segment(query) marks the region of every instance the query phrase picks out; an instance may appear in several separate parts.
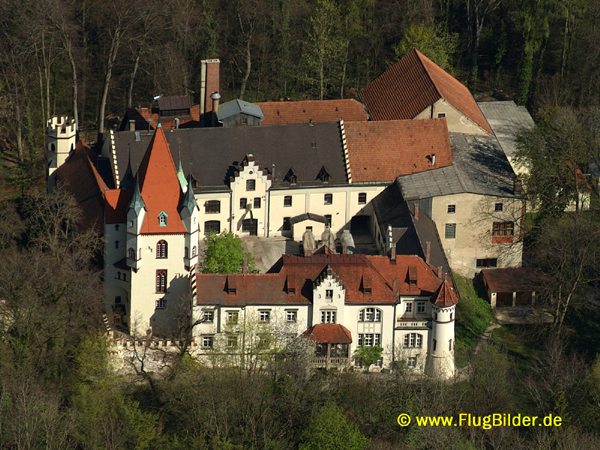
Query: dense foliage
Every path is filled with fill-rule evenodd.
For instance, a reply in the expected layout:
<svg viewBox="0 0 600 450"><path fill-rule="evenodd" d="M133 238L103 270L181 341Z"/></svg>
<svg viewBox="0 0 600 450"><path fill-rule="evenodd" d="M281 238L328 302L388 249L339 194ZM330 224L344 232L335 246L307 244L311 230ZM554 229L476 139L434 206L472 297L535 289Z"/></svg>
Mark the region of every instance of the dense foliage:
<svg viewBox="0 0 600 450"><path fill-rule="evenodd" d="M204 240L204 247L201 264L201 270L205 273L216 273L225 274L242 272L244 259L246 259L248 267L248 273L256 272L256 266L252 254L244 251L241 240L239 237L230 232L224 232L220 234L212 233L207 234Z"/></svg>

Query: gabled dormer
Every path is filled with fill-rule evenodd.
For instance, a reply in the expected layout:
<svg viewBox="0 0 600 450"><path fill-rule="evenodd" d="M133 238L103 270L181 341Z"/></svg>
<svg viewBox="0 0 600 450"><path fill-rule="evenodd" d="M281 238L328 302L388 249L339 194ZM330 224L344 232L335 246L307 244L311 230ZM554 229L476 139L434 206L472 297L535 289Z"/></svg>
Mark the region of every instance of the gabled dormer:
<svg viewBox="0 0 600 450"><path fill-rule="evenodd" d="M298 180L298 178L296 172L293 167L290 167L285 176L283 180L285 182L289 182L291 186L297 184Z"/></svg>
<svg viewBox="0 0 600 450"><path fill-rule="evenodd" d="M323 165L317 175L317 179L322 181L320 182L324 183L328 183L330 182L332 178L330 173L327 168Z"/></svg>

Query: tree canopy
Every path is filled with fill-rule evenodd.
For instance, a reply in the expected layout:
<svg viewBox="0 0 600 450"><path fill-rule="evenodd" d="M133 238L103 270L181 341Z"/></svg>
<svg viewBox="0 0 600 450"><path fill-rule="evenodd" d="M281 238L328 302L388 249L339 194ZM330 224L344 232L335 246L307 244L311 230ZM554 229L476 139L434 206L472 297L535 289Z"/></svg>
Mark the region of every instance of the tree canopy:
<svg viewBox="0 0 600 450"><path fill-rule="evenodd" d="M336 450L340 449L351 450L361 450L365 448L369 441L359 430L357 426L349 421L340 409L336 405L328 403L321 407L318 411L311 419L308 426L303 436L303 441L298 448L301 450Z"/></svg>
<svg viewBox="0 0 600 450"><path fill-rule="evenodd" d="M201 265L201 269L203 273L218 273L225 274L242 272L244 258L247 258L248 268L248 272L256 272L256 266L253 256L249 253L244 251L242 245L240 238L229 232L224 232L220 234L212 233L208 233L204 239L205 248Z"/></svg>

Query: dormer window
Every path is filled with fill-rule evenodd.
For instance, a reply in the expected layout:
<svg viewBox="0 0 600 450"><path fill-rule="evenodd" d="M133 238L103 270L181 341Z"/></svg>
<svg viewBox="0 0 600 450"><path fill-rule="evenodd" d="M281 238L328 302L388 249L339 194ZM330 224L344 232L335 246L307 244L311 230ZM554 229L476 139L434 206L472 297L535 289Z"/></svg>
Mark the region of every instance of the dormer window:
<svg viewBox="0 0 600 450"><path fill-rule="evenodd" d="M167 220L168 216L163 210L159 215L158 217L160 226L163 227L167 226Z"/></svg>
<svg viewBox="0 0 600 450"><path fill-rule="evenodd" d="M290 168L286 174L283 181L286 181L293 185L297 184L297 176L293 168Z"/></svg>
<svg viewBox="0 0 600 450"><path fill-rule="evenodd" d="M317 179L321 180L323 183L327 183L331 180L331 176L329 172L326 168L325 166L322 166L317 176Z"/></svg>

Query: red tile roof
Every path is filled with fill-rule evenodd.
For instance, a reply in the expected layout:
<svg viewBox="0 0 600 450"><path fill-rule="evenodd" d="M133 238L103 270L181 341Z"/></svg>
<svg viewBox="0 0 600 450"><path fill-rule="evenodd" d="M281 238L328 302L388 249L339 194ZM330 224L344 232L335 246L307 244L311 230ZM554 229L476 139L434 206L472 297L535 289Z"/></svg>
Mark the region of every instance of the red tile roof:
<svg viewBox="0 0 600 450"><path fill-rule="evenodd" d="M126 223L126 219L128 206L132 198L134 190L132 189L125 190L119 189L113 189L105 192L105 223L110 224Z"/></svg>
<svg viewBox="0 0 600 450"><path fill-rule="evenodd" d="M98 172L92 161L96 156L84 141L80 140L77 144L75 150L63 165L58 168L56 174L58 182L62 184L65 190L74 197L82 211L82 218L79 224L80 231L91 229L95 229L99 234L103 235L103 208L105 192L108 192L108 187Z"/></svg>
<svg viewBox="0 0 600 450"><path fill-rule="evenodd" d="M198 304L244 305L249 304L312 304L313 285L328 267L344 285L346 290L346 303L364 304L379 303L393 304L397 302L396 294L405 295L430 295L437 291L441 281L434 272L435 268L428 265L418 256L397 256L395 265L385 256L323 254L307 257L284 255L271 269L272 273L262 274L236 274L232 275L208 274L197 274L197 285L203 288L198 289L197 300ZM410 285L408 275L409 265L416 275L417 282ZM227 279L234 280L236 293L229 293L227 289ZM371 293L363 291L365 284L370 285Z"/></svg>
<svg viewBox="0 0 600 450"><path fill-rule="evenodd" d="M310 328L303 333L309 340L320 343L330 343L335 344L339 343L344 344L348 344L352 343L351 332L343 326L338 324L319 324Z"/></svg>
<svg viewBox="0 0 600 450"><path fill-rule="evenodd" d="M446 119L380 121L362 122L345 122L346 137L352 178L352 182L392 182L399 176L406 175L452 165L452 153L449 136L446 124ZM432 155L435 155L435 165L432 165Z"/></svg>
<svg viewBox="0 0 600 450"><path fill-rule="evenodd" d="M147 108L136 109L127 110L130 120L136 120L136 129L147 130L148 123L142 123L139 119L139 115L145 120L152 118L150 125L152 129L156 129L159 122L161 123L161 127L165 129L176 129L175 117L162 117L157 113L153 113L151 109ZM199 126L200 120L200 105L192 105L190 109L190 117L179 117L179 124L180 128L187 128L195 122L197 127ZM125 128L125 130L129 130L129 128ZM188 127L183 125L188 124Z"/></svg>
<svg viewBox="0 0 600 450"><path fill-rule="evenodd" d="M455 305L458 301L458 295L452 288L451 283L444 281L440 286L438 290L431 300L436 306L443 307L447 307Z"/></svg>
<svg viewBox="0 0 600 450"><path fill-rule="evenodd" d="M494 134L468 89L461 83L416 49L410 52L361 91L360 95L365 104L373 120L387 120L412 119L442 97L455 108L489 133Z"/></svg>
<svg viewBox="0 0 600 450"><path fill-rule="evenodd" d="M486 269L482 270L482 275L491 292L526 292L539 291L545 284L544 275L539 271L529 268L508 268Z"/></svg>
<svg viewBox="0 0 600 450"><path fill-rule="evenodd" d="M300 123L338 122L341 118L345 121L367 121L367 115L363 105L358 101L351 99L343 100L304 101L292 102L260 102L255 104L260 106L265 117L261 122L261 125L276 125Z"/></svg>
<svg viewBox="0 0 600 450"><path fill-rule="evenodd" d="M182 193L181 186L177 175L177 171L163 129L158 127L142 160L136 176L139 180L141 196L147 208L146 215L141 228L141 234L152 234L185 233L186 231L178 211ZM160 226L158 216L163 210L168 216L166 226Z"/></svg>

